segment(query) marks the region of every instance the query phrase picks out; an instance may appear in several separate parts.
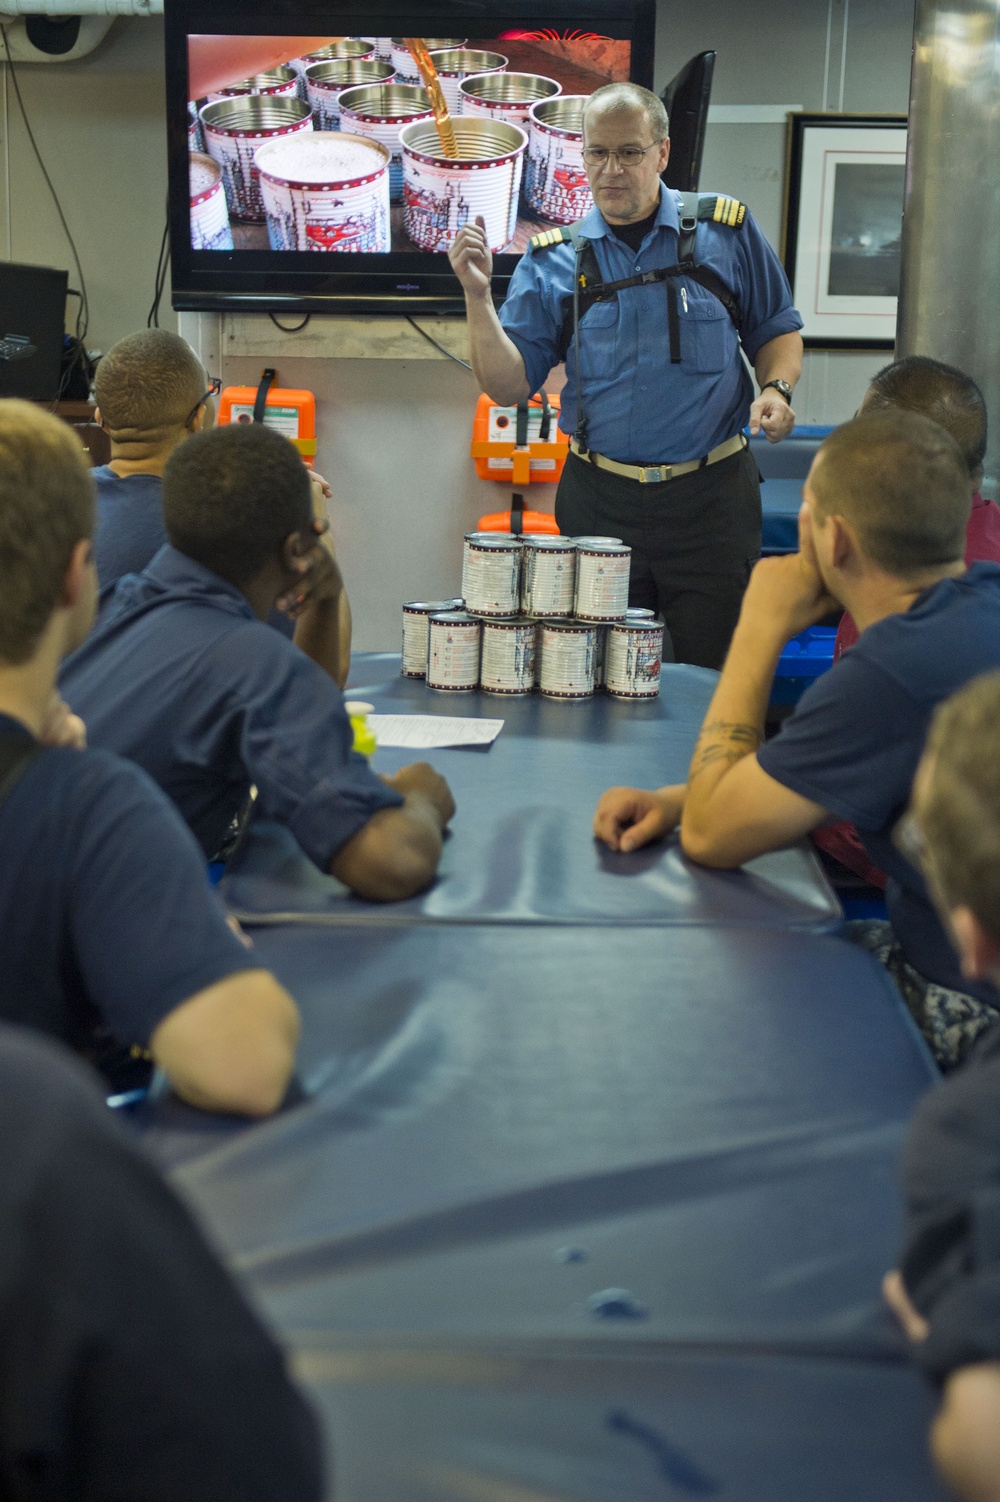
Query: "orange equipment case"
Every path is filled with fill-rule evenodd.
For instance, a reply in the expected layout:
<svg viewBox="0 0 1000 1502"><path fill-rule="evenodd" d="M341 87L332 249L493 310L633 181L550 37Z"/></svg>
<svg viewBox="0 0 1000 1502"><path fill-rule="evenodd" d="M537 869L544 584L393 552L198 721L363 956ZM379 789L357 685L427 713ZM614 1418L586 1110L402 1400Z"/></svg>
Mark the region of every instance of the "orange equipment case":
<svg viewBox="0 0 1000 1502"><path fill-rule="evenodd" d="M284 434L298 450L308 467L312 468L316 452L316 406L314 394L307 390L274 387L268 383L263 409L263 422ZM260 388L251 386L231 386L223 389L219 397L218 423L223 424L238 422L248 423L253 421Z"/></svg>
<svg viewBox="0 0 1000 1502"><path fill-rule="evenodd" d="M470 453L474 459L478 476L482 479L521 485L537 482L556 482L560 478L568 450L568 438L556 425L560 408L560 396L547 397L543 392L525 404L524 441L518 445L518 407L500 407L484 393L477 402ZM547 426L549 436L544 439L540 436Z"/></svg>

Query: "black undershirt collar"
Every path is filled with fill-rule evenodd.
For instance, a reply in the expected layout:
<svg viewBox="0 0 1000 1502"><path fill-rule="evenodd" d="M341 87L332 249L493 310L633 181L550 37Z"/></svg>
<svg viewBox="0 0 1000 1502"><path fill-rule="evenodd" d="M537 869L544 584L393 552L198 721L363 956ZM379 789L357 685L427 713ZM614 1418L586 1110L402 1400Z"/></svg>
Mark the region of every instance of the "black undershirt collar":
<svg viewBox="0 0 1000 1502"><path fill-rule="evenodd" d="M626 244L634 254L638 252L643 240L652 228L659 212L659 205L655 210L643 220L627 224L609 226L615 236Z"/></svg>

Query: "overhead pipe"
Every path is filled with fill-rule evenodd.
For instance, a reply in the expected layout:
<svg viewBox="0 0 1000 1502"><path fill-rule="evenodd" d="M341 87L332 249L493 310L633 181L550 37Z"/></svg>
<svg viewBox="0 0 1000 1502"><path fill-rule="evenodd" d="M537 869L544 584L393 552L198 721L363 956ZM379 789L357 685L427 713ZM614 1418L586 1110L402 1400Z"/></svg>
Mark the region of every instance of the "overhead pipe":
<svg viewBox="0 0 1000 1502"><path fill-rule="evenodd" d="M36 15L56 17L77 16L144 16L159 15L163 13L163 0L0 0L0 20L4 16L25 16Z"/></svg>

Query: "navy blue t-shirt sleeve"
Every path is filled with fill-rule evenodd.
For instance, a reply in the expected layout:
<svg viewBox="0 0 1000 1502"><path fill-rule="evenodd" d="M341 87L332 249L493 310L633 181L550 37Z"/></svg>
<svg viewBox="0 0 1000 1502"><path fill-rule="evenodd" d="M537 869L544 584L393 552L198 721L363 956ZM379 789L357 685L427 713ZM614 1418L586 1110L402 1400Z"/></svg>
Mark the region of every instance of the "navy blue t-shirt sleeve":
<svg viewBox="0 0 1000 1502"><path fill-rule="evenodd" d="M280 640L275 633L250 625L244 630L232 632L220 642L215 654L214 669L235 686L240 703L242 761L258 792L262 815L286 825L318 868L327 870L333 857L380 809L400 806L404 800L372 771L366 759L353 751L353 732L340 690L330 677L299 649Z"/></svg>
<svg viewBox="0 0 1000 1502"><path fill-rule="evenodd" d="M183 1001L232 974L260 964L229 929L222 904L208 886L204 858L192 834L164 794L139 768L104 752L92 751L82 757L74 828L65 831L73 862L69 919L73 948L84 988L110 1031L124 1044L146 1046L157 1025Z"/></svg>
<svg viewBox="0 0 1000 1502"><path fill-rule="evenodd" d="M880 830L907 800L926 729L926 715L892 677L864 659L857 649L845 655L807 691L779 732L757 752L759 765L776 781L861 829Z"/></svg>

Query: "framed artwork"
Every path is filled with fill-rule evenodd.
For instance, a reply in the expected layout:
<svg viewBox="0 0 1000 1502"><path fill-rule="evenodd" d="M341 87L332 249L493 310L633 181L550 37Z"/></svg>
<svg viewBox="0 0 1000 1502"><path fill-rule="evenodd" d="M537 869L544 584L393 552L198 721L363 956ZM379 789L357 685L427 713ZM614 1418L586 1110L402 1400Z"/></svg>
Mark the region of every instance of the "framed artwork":
<svg viewBox="0 0 1000 1502"><path fill-rule="evenodd" d="M783 255L795 305L804 319L803 338L808 348L892 349L895 341L906 158L907 126L906 116L806 114L789 115Z"/></svg>

